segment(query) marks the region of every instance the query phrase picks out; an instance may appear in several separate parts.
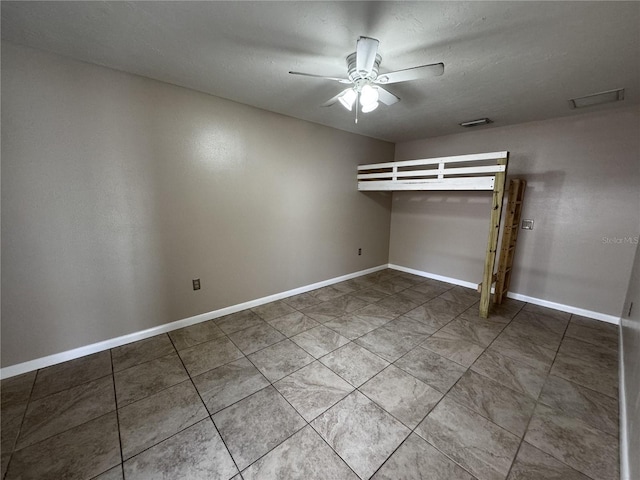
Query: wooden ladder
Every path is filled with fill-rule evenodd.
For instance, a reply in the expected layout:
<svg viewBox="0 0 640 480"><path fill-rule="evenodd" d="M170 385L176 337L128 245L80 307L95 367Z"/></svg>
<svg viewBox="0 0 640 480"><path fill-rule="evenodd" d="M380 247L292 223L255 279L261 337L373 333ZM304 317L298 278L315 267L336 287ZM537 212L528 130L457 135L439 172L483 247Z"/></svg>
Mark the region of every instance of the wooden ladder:
<svg viewBox="0 0 640 480"><path fill-rule="evenodd" d="M512 179L509 184L507 208L506 212L498 269L495 278L496 281L493 302L500 305L510 286L511 276L522 210L524 195L526 187L526 181L521 179Z"/></svg>

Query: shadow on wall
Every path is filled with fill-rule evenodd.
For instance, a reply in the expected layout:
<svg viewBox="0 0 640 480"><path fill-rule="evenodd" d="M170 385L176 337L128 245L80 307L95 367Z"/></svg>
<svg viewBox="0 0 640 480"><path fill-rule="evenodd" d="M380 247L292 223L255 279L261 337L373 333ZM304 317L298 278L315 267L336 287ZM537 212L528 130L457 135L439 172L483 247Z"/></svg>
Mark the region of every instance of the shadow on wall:
<svg viewBox="0 0 640 480"><path fill-rule="evenodd" d="M557 222L557 216L554 210L557 209L566 175L565 171L548 171L534 174L518 174L507 177L507 187L511 178L523 179L527 181L522 215L522 219L534 219L534 229L530 231L519 231L518 242L513 264L514 268L510 291L543 291L546 278L545 272L551 271L551 254L561 226ZM505 196L505 204L503 212L503 223L506 212L507 195ZM551 218L553 223L548 222L546 218ZM548 216L546 212L554 212ZM517 227L521 229L521 224Z"/></svg>

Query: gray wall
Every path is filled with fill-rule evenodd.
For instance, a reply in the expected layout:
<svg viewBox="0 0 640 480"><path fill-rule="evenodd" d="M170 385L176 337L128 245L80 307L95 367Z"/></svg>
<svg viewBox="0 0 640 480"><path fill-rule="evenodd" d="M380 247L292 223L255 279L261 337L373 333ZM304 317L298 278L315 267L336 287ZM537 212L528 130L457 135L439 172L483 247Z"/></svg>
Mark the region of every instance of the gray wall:
<svg viewBox="0 0 640 480"><path fill-rule="evenodd" d="M2 366L7 366L387 263L391 197L356 192L356 164L393 160L394 145L285 117L193 91L2 42ZM191 278L201 278L203 290L192 292Z"/></svg>
<svg viewBox="0 0 640 480"><path fill-rule="evenodd" d="M640 451L640 313L640 247L636 253L631 279L625 304L625 311L622 318L623 361L624 365L625 399L624 400L627 412L626 423L628 445L627 449L629 466L629 474L628 479L635 479L640 478L640 456L636 453ZM630 317L626 314L632 301L633 306Z"/></svg>
<svg viewBox="0 0 640 480"><path fill-rule="evenodd" d="M606 243L602 238L621 239L639 234L640 184L640 117L638 107L633 107L504 127L490 128L435 138L397 144L395 159L402 160L505 150L512 152L507 175L528 180L523 217L535 220L533 231L520 230L511 290L524 295L611 315L620 316L633 261L634 245L630 243ZM393 193L390 263L472 282L481 281L488 230L490 193L471 193Z"/></svg>

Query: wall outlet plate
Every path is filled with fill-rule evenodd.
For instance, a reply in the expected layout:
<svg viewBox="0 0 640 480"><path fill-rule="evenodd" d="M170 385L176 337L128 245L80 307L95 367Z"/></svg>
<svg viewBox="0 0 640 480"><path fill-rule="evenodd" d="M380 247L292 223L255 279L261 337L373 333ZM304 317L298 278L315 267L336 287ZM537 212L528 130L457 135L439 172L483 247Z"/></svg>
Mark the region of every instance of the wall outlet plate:
<svg viewBox="0 0 640 480"><path fill-rule="evenodd" d="M522 222L522 229L527 230L533 230L534 221L531 219L523 219Z"/></svg>
<svg viewBox="0 0 640 480"><path fill-rule="evenodd" d="M194 292L195 290L199 290L201 287L200 283L200 279L193 279L192 282Z"/></svg>

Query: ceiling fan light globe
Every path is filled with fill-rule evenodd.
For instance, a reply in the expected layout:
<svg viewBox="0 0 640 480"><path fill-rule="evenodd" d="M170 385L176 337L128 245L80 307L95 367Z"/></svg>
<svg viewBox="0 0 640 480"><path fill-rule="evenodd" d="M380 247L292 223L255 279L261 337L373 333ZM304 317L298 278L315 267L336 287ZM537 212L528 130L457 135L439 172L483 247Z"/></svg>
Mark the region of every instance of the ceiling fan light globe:
<svg viewBox="0 0 640 480"><path fill-rule="evenodd" d="M368 113L374 111L379 105L379 104L376 100L375 102L367 104L363 104L362 109L361 109L363 113Z"/></svg>
<svg viewBox="0 0 640 480"><path fill-rule="evenodd" d="M360 101L362 104L364 106L372 104L377 104L379 97L378 93L377 88L367 84L362 87L360 95Z"/></svg>
<svg viewBox="0 0 640 480"><path fill-rule="evenodd" d="M343 106L348 110L351 111L357 96L357 93L353 89L349 89L344 92L338 99Z"/></svg>

